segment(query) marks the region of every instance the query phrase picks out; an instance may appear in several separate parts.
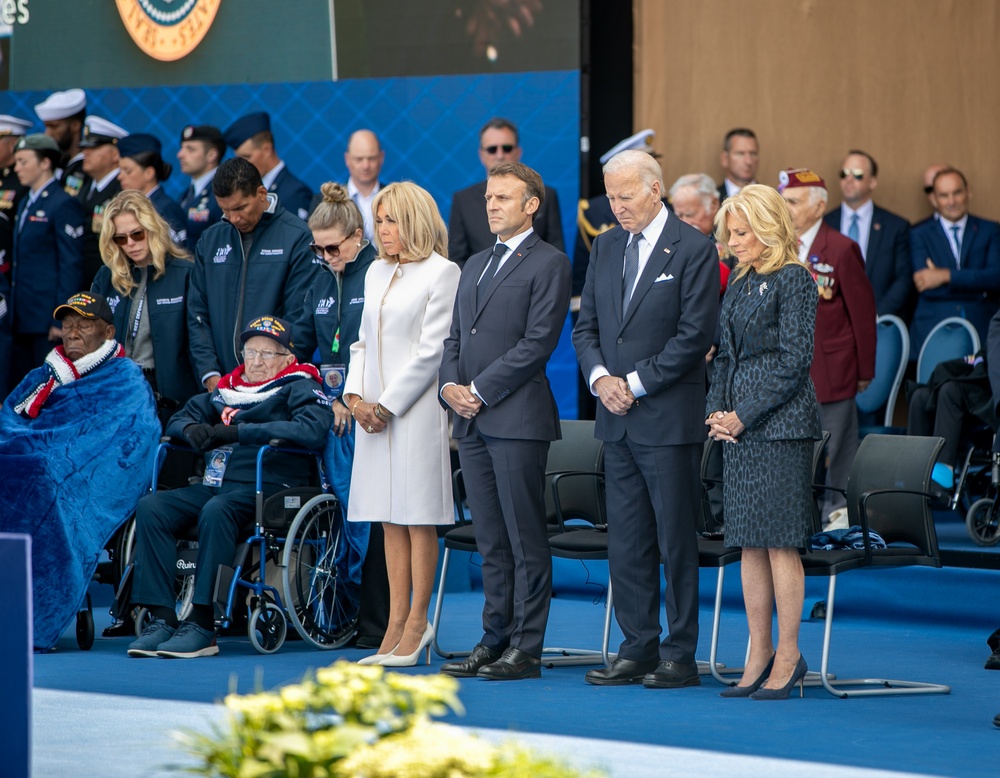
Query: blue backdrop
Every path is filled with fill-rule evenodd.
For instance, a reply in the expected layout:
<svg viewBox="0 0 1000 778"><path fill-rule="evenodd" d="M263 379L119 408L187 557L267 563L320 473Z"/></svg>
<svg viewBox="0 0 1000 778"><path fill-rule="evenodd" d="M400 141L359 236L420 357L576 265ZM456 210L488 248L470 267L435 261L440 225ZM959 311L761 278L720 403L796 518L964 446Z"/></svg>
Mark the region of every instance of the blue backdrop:
<svg viewBox="0 0 1000 778"><path fill-rule="evenodd" d="M432 193L447 221L452 192L486 177L477 155L479 129L491 116L502 116L514 122L520 131L524 162L539 171L546 183L559 191L568 254L572 251L579 186L579 71L549 71L528 73L370 79L296 83L106 89L88 90L88 112L108 119L133 132L144 131L157 135L164 142L164 158L174 163L175 172L164 188L176 199L187 185L175 162L181 129L189 123L213 124L223 129L234 119L251 111L268 110L278 152L292 171L315 190L326 180L347 181L343 155L349 135L358 128L370 128L378 134L386 153L382 181L413 180ZM577 368L567 325L548 370L562 418L576 418ZM0 92L0 112L35 120L34 106L48 95L45 91Z"/></svg>

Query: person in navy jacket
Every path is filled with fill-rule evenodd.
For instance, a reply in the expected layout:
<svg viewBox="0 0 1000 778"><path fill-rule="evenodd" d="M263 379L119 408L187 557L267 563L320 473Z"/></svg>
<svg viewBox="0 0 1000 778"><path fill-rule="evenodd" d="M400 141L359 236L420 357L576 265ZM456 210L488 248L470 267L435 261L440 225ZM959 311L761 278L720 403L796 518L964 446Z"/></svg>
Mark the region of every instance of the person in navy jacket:
<svg viewBox="0 0 1000 778"><path fill-rule="evenodd" d="M10 292L8 306L13 340L9 386L14 386L32 369L43 362L54 343L62 338L60 324L50 314L55 308L79 289L82 279L84 214L79 202L67 195L53 175L62 154L54 140L42 134L25 135L17 144L15 152L15 169L21 183L30 189L19 207L14 237Z"/></svg>
<svg viewBox="0 0 1000 778"><path fill-rule="evenodd" d="M118 179L123 190L133 189L138 190L152 201L157 211L168 224L172 241L183 249L188 247L186 217L179 204L167 195L160 184L169 178L173 167L162 159L162 145L159 139L152 135L144 133L135 133L121 139L118 144L120 158Z"/></svg>
<svg viewBox="0 0 1000 778"><path fill-rule="evenodd" d="M237 157L220 164L212 185L225 220L207 229L197 245L188 306L188 319L190 346L197 378L210 392L214 389L220 375L232 371L239 363L239 334L250 320L272 312L290 321L299 321L306 294L320 269L313 262L310 235L305 223L281 207L279 200L264 187L258 170L247 160Z"/></svg>
<svg viewBox="0 0 1000 778"><path fill-rule="evenodd" d="M234 151L235 155L251 162L259 171L267 191L276 194L283 207L304 221L308 218L313 195L309 187L291 173L277 154L269 116L266 112L256 112L241 117L232 123L223 133L224 140Z"/></svg>
<svg viewBox="0 0 1000 778"><path fill-rule="evenodd" d="M968 210L969 188L964 174L953 168L946 168L936 173L933 180L933 196L938 217L926 220L911 229L911 252L913 280L918 293L918 299L910 331L911 359L916 359L924 340L936 324L946 318L956 316L966 319L974 325L982 342L986 342L989 322L1000 301L1000 223L971 215Z"/></svg>
<svg viewBox="0 0 1000 778"><path fill-rule="evenodd" d="M162 398L168 398L173 409L179 407L201 389L195 377L188 347L186 306L192 262L190 256L172 240L168 225L146 196L135 190L125 190L110 201L106 209L100 240L103 265L90 290L104 296L112 308L116 330L128 356L138 363L154 391Z"/></svg>

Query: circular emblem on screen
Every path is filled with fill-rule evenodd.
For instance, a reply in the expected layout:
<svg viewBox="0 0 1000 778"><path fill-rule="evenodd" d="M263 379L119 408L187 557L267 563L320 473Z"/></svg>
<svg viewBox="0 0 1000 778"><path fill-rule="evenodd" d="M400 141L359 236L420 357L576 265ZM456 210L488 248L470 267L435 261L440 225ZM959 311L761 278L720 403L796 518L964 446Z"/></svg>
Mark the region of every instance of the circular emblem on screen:
<svg viewBox="0 0 1000 778"><path fill-rule="evenodd" d="M126 28L136 45L149 56L162 61L175 61L187 55L199 45L210 28L222 0L116 0L119 13Z"/></svg>

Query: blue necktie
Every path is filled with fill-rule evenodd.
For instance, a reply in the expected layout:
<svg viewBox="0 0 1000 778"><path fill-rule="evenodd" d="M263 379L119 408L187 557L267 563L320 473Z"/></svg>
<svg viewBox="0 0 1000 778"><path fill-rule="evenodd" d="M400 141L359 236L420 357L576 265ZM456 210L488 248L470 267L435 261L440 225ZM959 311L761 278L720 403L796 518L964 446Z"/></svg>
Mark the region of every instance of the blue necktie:
<svg viewBox="0 0 1000 778"><path fill-rule="evenodd" d="M623 284L622 314L626 312L638 274L639 260L639 243L642 239L642 235L638 234L633 236L625 251L624 279Z"/></svg>
<svg viewBox="0 0 1000 778"><path fill-rule="evenodd" d="M859 224L859 217L857 213L854 213L851 218L851 221L848 229L847 236L856 243L860 243Z"/></svg>
<svg viewBox="0 0 1000 778"><path fill-rule="evenodd" d="M953 249L956 261L956 267L960 267L961 247L961 241L960 228L957 224L950 227L953 233L954 238L953 245Z"/></svg>
<svg viewBox="0 0 1000 778"><path fill-rule="evenodd" d="M484 295L490 283L495 276L500 264L500 259L508 252L508 248L504 243L499 243L494 246L493 252L484 272L478 283L477 290L477 308L481 303Z"/></svg>

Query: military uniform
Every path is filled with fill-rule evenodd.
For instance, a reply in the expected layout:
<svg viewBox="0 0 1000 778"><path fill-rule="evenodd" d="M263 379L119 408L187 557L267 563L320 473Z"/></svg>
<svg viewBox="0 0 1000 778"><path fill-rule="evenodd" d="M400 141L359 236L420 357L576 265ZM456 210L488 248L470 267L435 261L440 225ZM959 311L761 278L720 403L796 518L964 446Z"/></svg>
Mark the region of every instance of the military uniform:
<svg viewBox="0 0 1000 778"><path fill-rule="evenodd" d="M87 189L92 182L91 177L83 171L83 157L82 153L69 160L65 166L60 172L59 177L65 191L72 197L77 197L81 191Z"/></svg>
<svg viewBox="0 0 1000 778"><path fill-rule="evenodd" d="M211 180L201 192L195 192L193 182L187 189L180 202L180 208L185 217L186 224L188 245L193 249L197 244L202 234L206 229L222 220L222 212L212 189Z"/></svg>

